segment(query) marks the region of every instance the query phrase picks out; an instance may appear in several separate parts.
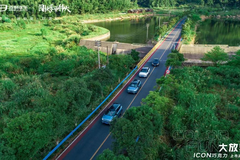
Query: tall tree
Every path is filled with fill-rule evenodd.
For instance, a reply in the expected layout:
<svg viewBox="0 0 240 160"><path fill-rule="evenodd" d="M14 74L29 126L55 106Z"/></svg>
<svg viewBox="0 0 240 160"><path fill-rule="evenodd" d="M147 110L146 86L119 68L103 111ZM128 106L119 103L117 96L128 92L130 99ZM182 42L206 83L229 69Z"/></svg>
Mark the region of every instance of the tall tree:
<svg viewBox="0 0 240 160"><path fill-rule="evenodd" d="M211 61L213 62L215 66L219 65L223 62L228 60L228 56L227 53L225 53L223 49L222 49L218 46L214 47L210 52L205 53L204 58L203 56L202 60L207 61Z"/></svg>
<svg viewBox="0 0 240 160"><path fill-rule="evenodd" d="M129 109L124 116L125 117L118 120L112 125L111 129L112 135L115 140L114 145L114 154L122 153L126 153L130 159L156 159L158 152L158 144L160 143L159 139L162 131L162 120L161 116L152 109L147 106L143 106L139 107L134 107Z"/></svg>

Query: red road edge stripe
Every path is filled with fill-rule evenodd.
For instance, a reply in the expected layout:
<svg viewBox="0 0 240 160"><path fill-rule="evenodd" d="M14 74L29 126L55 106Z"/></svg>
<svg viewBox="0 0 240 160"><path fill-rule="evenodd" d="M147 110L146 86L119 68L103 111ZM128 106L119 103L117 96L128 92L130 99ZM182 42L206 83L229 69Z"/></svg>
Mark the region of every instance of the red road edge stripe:
<svg viewBox="0 0 240 160"><path fill-rule="evenodd" d="M182 20L177 23L177 24L173 29L168 35L161 43L152 54L142 65L135 73L125 85L106 106L98 115L85 129L85 130L82 131L64 151L59 155L56 157L55 155L54 159L57 159L62 160L69 152L81 139L89 130L97 121L103 114L104 112L102 111L105 111L110 104L117 99L119 95L123 92L129 83L134 78L138 72L147 62L159 48L167 38L174 30L183 19Z"/></svg>
<svg viewBox="0 0 240 160"><path fill-rule="evenodd" d="M177 43L177 47L176 45L175 50L178 46L181 39L181 37L180 37ZM169 66L168 66L165 71L164 74L164 76L166 76L166 72L169 68Z"/></svg>

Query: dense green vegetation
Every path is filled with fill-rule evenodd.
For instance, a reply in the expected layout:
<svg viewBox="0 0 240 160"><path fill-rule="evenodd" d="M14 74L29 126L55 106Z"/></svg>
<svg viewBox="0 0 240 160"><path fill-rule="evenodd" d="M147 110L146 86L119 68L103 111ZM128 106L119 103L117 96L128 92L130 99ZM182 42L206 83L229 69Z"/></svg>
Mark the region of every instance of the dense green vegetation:
<svg viewBox="0 0 240 160"><path fill-rule="evenodd" d="M182 37L184 41L185 44L187 44L191 43L193 39L196 35L196 26L198 21L201 20L200 15L196 14L190 14L187 19L183 25L182 30Z"/></svg>
<svg viewBox="0 0 240 160"><path fill-rule="evenodd" d="M181 66L185 59L184 60L184 55L180 53L176 50L172 50L172 52L168 54L167 58L168 56L168 58L165 64L165 66L173 66L171 67Z"/></svg>
<svg viewBox="0 0 240 160"><path fill-rule="evenodd" d="M196 5L196 4L204 6L208 6L225 7L227 6L232 7L236 7L240 5L240 2L237 0L203 0L137 0L138 4L142 6L149 7L147 6L158 7L172 7L176 5L181 5L188 4L188 3Z"/></svg>
<svg viewBox="0 0 240 160"><path fill-rule="evenodd" d="M18 6L24 5L28 6L28 11L18 12L9 11L0 13L0 109L0 160L41 159L99 104L117 84L135 65L138 60L138 54L134 51L129 55L109 55L109 65L105 53L101 53L101 63L108 66L104 68L98 69L96 51L77 46L81 38L91 37L108 32L108 30L90 25L82 24L82 19L106 18L104 14L112 11L125 11L131 8L144 7L170 7L187 4L184 0L94 0L90 1L70 0L48 0L43 3L48 6L52 4L56 6L63 4L69 7L70 12L41 12L38 8L42 1L4 0L2 4ZM238 118L239 112L239 61L240 53L238 52L234 59L225 66L203 69L196 67L173 70L173 76L169 76L166 80L160 79L157 84L164 86L161 93L153 92L144 100L143 106L129 109L123 118L115 122L112 129L113 136L116 140L113 152L108 150L101 155L99 159L156 159L160 154L170 159L177 156L189 156L184 153L190 142L185 139L177 139L173 136L175 131L186 130L199 131L199 137L203 139L205 130L229 130L230 142L236 142L239 138L239 122ZM226 6L239 6L240 1L234 0L217 1L209 0L189 0L189 2L207 6L214 6L220 8ZM199 16L194 14L184 27L185 39L193 35L193 29ZM178 21L179 17L173 17L167 25L162 25L158 30L157 34L164 34ZM177 61L183 58L176 53L171 55L172 63L179 65ZM44 17L61 17L54 20L36 21ZM29 20L16 20L16 17L25 17ZM211 145L218 143L211 139ZM109 17L117 17L110 13ZM221 142L228 142L222 139ZM32 22L29 18L33 17Z"/></svg>
<svg viewBox="0 0 240 160"><path fill-rule="evenodd" d="M41 159L81 121L107 96L123 77L135 66L138 59L138 54L134 50L131 55L113 55L109 56L109 64L107 64L107 58L105 53L101 53L101 64L108 66L104 69L98 69L97 52L86 48L77 46L81 38L96 34L109 32L108 30L93 26L75 22L71 19L64 18L58 20L38 22L40 21L23 21L5 22L0 25L0 95L0 138L1 142L0 153L1 160L28 159Z"/></svg>
<svg viewBox="0 0 240 160"><path fill-rule="evenodd" d="M171 75L166 78L163 77L157 80L157 84L162 87L161 92L153 91L143 100L143 104L138 107L131 107L122 118L115 120L111 127L112 136L115 140L113 144L113 151L105 150L98 158L98 160L124 159L122 160L134 159L192 159L194 153L219 153L219 144L223 143L227 145L231 143L238 143L240 132L239 128L240 124L239 118L240 110L240 49L226 65L222 65L218 67L209 67L204 69L199 67L192 67L176 68L171 71Z"/></svg>
<svg viewBox="0 0 240 160"><path fill-rule="evenodd" d="M0 152L2 160L9 159L40 159L60 140L90 113L112 90L115 86L131 69L134 65L137 54L135 51L132 55L113 55L109 57L109 65L104 69L98 69L97 59L97 55L96 51L89 50L84 47L75 46L63 53L58 53L55 48L51 48L47 54L39 53L24 55L1 55L0 66L0 123L1 146L2 145ZM101 63L106 65L106 55L101 53Z"/></svg>

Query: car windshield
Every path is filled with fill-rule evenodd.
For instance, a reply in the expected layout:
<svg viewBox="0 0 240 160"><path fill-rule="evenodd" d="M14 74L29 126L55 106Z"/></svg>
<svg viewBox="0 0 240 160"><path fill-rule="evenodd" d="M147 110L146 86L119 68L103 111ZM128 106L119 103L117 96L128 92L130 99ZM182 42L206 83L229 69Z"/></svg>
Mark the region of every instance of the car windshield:
<svg viewBox="0 0 240 160"><path fill-rule="evenodd" d="M141 72L148 72L148 69L142 69Z"/></svg>
<svg viewBox="0 0 240 160"><path fill-rule="evenodd" d="M115 111L111 110L108 110L106 114L106 115L110 116L114 116L115 115Z"/></svg>
<svg viewBox="0 0 240 160"><path fill-rule="evenodd" d="M137 84L135 83L133 83L129 86L133 87L137 87Z"/></svg>
<svg viewBox="0 0 240 160"><path fill-rule="evenodd" d="M158 59L154 59L154 63L158 63Z"/></svg>

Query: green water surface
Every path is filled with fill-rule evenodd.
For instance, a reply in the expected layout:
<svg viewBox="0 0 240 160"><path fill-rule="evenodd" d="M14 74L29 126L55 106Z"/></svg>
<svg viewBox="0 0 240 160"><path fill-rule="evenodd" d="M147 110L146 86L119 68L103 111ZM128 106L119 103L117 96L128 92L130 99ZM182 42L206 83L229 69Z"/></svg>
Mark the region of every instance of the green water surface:
<svg viewBox="0 0 240 160"><path fill-rule="evenodd" d="M94 25L100 26L108 29L109 30L111 35L109 40L108 38L108 41L115 41L129 43L145 43L154 37L156 26L158 26L159 24L159 17L145 17L143 18L130 20L116 21L110 21L94 23ZM160 26L164 22L168 20L168 17L161 17L160 19ZM147 23L149 24L148 31L148 39L147 36Z"/></svg>
<svg viewBox="0 0 240 160"><path fill-rule="evenodd" d="M239 46L240 44L240 21L234 20L219 20L207 19L198 26L196 39L195 40L195 44L225 44L231 46Z"/></svg>

